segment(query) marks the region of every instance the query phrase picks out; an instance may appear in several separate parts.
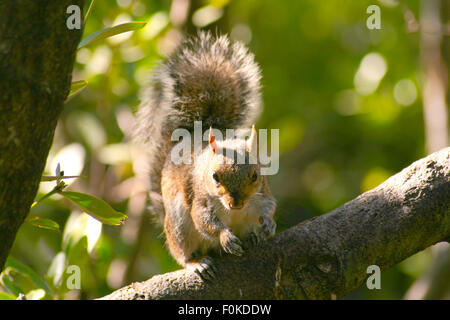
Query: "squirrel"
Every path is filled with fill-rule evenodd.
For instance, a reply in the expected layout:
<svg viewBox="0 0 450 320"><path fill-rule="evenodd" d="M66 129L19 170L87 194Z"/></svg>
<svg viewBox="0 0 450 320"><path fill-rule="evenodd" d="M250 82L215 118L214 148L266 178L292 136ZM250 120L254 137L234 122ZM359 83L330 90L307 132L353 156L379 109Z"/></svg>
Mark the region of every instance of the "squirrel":
<svg viewBox="0 0 450 320"><path fill-rule="evenodd" d="M252 55L241 42L232 43L226 35L214 36L209 32L199 32L196 37L186 37L170 57L155 68L151 79L151 85L147 88L138 111L135 139L142 144L148 156L151 206L149 210L160 218L170 253L181 266L195 270L203 280L211 280L217 275L212 257L223 252L239 256L244 253L243 243L255 244L274 235L276 227L273 217L276 209L276 202L271 193L266 176L260 174L260 165L257 160L250 164L251 152L257 148L257 135L254 125L261 111L260 70ZM209 128L209 139L190 155L192 162L177 164L171 160L171 151L177 143L171 139L172 132L178 127L193 132L195 121L201 121L202 131ZM247 129L252 126L250 137L246 140L241 138L216 139L213 129L224 133L226 129ZM233 157L240 154L247 160L242 165Z"/></svg>

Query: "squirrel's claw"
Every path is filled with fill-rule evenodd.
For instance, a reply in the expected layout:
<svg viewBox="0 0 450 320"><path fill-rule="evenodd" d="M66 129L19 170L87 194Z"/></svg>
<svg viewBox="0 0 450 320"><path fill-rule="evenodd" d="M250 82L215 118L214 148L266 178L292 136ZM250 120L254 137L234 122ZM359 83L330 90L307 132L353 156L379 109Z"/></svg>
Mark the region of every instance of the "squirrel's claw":
<svg viewBox="0 0 450 320"><path fill-rule="evenodd" d="M194 272L198 274L203 280L208 281L212 281L215 277L216 279L216 269L214 266L213 261L210 257L205 257L193 266Z"/></svg>
<svg viewBox="0 0 450 320"><path fill-rule="evenodd" d="M230 230L226 230L220 234L220 241L221 245L226 253L232 254L235 255L240 256L245 252L242 248L242 244L239 238L233 234Z"/></svg>
<svg viewBox="0 0 450 320"><path fill-rule="evenodd" d="M260 238L255 232L251 232L249 236L249 241L251 246L257 246L262 239L260 239Z"/></svg>
<svg viewBox="0 0 450 320"><path fill-rule="evenodd" d="M260 233L264 240L265 240L271 237L275 234L276 227L276 223L271 219L267 217L264 217L262 218L263 222L261 226L261 233Z"/></svg>

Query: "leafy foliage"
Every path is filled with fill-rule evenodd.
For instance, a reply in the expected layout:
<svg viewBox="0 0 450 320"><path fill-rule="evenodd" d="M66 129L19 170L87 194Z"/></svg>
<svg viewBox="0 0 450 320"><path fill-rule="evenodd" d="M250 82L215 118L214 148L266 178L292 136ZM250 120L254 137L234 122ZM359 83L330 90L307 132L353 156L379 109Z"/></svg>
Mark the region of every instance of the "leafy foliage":
<svg viewBox="0 0 450 320"><path fill-rule="evenodd" d="M85 37L79 46L70 95L60 120L36 202L31 209L30 216L20 230L6 267L0 275L0 299L14 299L21 293L32 299L96 298L132 281L141 281L155 274L179 268L166 251L159 227L151 223L146 214L146 190L142 176L146 165L128 139L133 127L133 114L139 105L142 87L147 83L153 67L173 49L185 31L193 33L199 27L230 34L232 38L247 43L262 68L264 109L258 128L280 128L280 172L269 179L278 203L276 218L279 232L303 220L325 213L375 186L413 161L424 156L424 135L420 88L419 51L419 33L406 33L405 6L382 4L396 1L380 1L382 30L368 30L366 9L374 1L329 1L325 4L317 1L215 1L193 2L186 15L170 13L171 2L151 0L118 1L91 1L84 31ZM362 287L348 298L401 298L413 282L424 272L431 261L430 252L424 251L382 275L382 291L372 291ZM67 270L73 264L81 269L81 289L70 289L67 285L71 274ZM378 65L376 83L364 82L364 65ZM419 17L419 1L408 1L408 10L414 17ZM129 219L118 227L125 217L126 211Z"/></svg>

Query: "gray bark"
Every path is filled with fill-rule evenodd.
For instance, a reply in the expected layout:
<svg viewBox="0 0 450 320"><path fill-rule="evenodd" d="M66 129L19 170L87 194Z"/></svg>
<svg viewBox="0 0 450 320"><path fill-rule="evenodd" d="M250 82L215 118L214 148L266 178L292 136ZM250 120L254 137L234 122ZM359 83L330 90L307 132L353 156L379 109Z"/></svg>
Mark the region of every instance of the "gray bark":
<svg viewBox="0 0 450 320"><path fill-rule="evenodd" d="M37 192L41 177L52 141L58 117L62 110L64 102L69 92L76 49L83 30L69 30L66 26L66 19L70 16L66 12L68 5L78 5L82 13L84 0L1 0L0 5L0 213L0 271L1 271L11 248L17 232L27 215Z"/></svg>

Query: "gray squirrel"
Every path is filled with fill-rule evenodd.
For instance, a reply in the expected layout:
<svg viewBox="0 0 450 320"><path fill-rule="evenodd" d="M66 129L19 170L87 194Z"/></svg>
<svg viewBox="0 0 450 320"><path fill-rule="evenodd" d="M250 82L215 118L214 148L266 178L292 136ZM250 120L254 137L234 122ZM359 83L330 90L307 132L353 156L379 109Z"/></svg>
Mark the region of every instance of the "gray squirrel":
<svg viewBox="0 0 450 320"><path fill-rule="evenodd" d="M208 32L199 32L197 37L186 38L169 58L154 70L150 85L139 108L134 139L145 148L149 165L151 212L158 217L163 226L169 251L180 265L194 270L205 280L213 279L216 273L212 257L218 253L224 252L238 256L244 253L242 240L255 244L274 235L276 227L273 217L277 204L271 193L266 176L260 175L260 163L239 163L226 152L230 150L236 155L240 152L245 159L249 159L251 150L256 150L258 142L257 135L254 125L261 111L260 70L251 53L239 42L232 43L226 36L214 36ZM203 129L209 129L209 140L203 143L203 148L193 152L191 164L175 164L169 155L176 142L171 140L172 132L179 127L193 132L195 121L201 121ZM246 139L239 138L216 140L213 129L223 132L227 129L252 129L250 137Z"/></svg>

